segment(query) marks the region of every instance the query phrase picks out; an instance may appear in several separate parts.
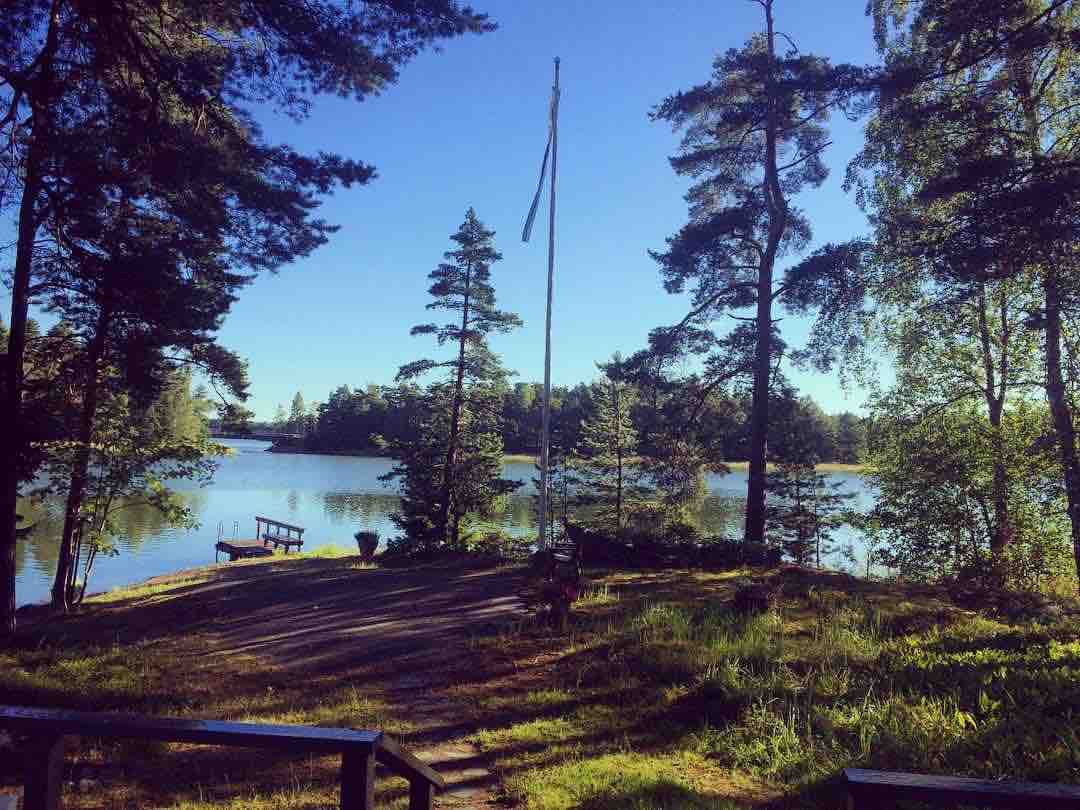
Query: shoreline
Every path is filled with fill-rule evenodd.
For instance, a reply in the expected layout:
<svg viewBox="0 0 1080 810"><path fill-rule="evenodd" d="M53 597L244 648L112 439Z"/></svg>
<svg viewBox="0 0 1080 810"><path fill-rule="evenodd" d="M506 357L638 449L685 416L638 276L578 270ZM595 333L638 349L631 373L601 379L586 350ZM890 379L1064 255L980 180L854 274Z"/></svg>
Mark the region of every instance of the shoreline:
<svg viewBox="0 0 1080 810"><path fill-rule="evenodd" d="M272 444L265 452L281 454L322 455L331 456L349 456L361 458L384 458L393 459L392 456L379 454L375 452L366 452L347 450L314 450L303 448L280 447ZM869 466L865 464L855 464L839 462L824 462L816 465L817 470L827 473L850 473L861 474L869 470ZM531 454L509 453L502 456L503 463L537 463L538 457ZM731 461L723 463L733 472L746 472L749 467L749 461ZM775 469L776 465L771 462L767 465L770 470Z"/></svg>

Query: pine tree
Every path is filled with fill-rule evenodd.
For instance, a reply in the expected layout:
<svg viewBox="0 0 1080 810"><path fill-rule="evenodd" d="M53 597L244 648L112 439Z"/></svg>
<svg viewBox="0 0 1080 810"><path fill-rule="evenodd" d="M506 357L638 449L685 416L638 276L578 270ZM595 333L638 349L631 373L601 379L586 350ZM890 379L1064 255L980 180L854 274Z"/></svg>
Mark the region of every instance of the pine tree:
<svg viewBox="0 0 1080 810"><path fill-rule="evenodd" d="M306 408L304 399L302 393L297 392L292 400L289 419L289 432L295 433L304 434L306 425Z"/></svg>
<svg viewBox="0 0 1080 810"><path fill-rule="evenodd" d="M439 345L454 344L457 350L455 357L445 360L422 359L402 366L397 375L397 381L411 380L436 370L449 370L452 387L448 405L450 410L442 474L439 515L436 529L450 546L456 548L460 546L459 525L464 505L454 503L455 492L460 491L455 482L457 476L466 472L458 463L462 445L463 410L470 385L501 383L505 373L487 346L488 334L508 332L522 323L517 315L495 309L495 292L490 280L491 265L503 258L493 247L494 231L487 230L471 207L457 232L450 236L458 247L443 254L446 260L428 275L434 281L428 291L434 299L426 308L454 313L456 320L440 325L432 323L413 326L411 335L434 335Z"/></svg>
<svg viewBox="0 0 1080 810"><path fill-rule="evenodd" d="M826 367L836 350L830 341L837 319L844 319L861 296L854 274L862 249L861 243L825 247L779 278L775 266L781 257L805 251L811 239L810 222L790 201L799 191L820 186L829 173L821 157L830 142L824 124L831 110L849 108L864 78L862 69L831 65L827 59L800 53L793 45L787 53L778 53L778 43L792 40L774 29L774 0L758 0L764 12L765 29L739 50L731 50L715 59L711 81L663 100L652 116L685 131L679 153L670 159L675 172L696 179L688 193L690 222L668 241L667 250L651 254L660 265L666 291L679 294L691 287L693 308L678 325L655 330L650 337L652 366L660 368L668 358L689 355L704 356L704 374L694 380L702 398L737 377L752 380L750 454L745 531L747 542L765 541L766 455L772 375L784 350L776 329L773 307L778 300L793 313L819 309L818 326L810 343L817 363ZM740 326L723 336L715 334L711 322L742 311L752 312Z"/></svg>
<svg viewBox="0 0 1080 810"><path fill-rule="evenodd" d="M267 0L239 3L178 0L165 15L154 1L73 3L68 0L14 0L6 5L0 32L0 132L6 145L0 191L18 206L12 279L10 332L0 407L0 457L14 459L30 418L23 401L27 322L40 233L80 237L67 216L84 217L87 211L124 211L116 182L89 179L96 167L121 179L120 189L142 176L146 185L130 197L142 212L166 212L190 246L223 246L240 274L277 267L323 243L332 226L310 215L318 197L337 184L366 183L375 175L372 167L334 155L309 156L265 144L245 105L253 99L271 99L296 119L305 117L312 94L327 93L363 98L395 82L401 65L436 40L493 28L483 15L440 0L420 0L405 12L389 1L347 5L311 0ZM17 464L0 467L0 634L14 631L15 513L21 474ZM46 227L56 217L64 218L59 229ZM111 196L103 209L96 196Z"/></svg>
<svg viewBox="0 0 1080 810"><path fill-rule="evenodd" d="M451 381L433 384L419 399L419 407L413 408L409 437L392 443L391 448L398 463L383 480L397 481L401 492L401 508L390 517L405 536L388 544L391 550L423 555L445 548L461 551L463 526L471 515L484 516L491 513L500 497L513 491L520 482L500 478L503 449L499 428L500 392L496 386L476 383L468 389L459 410L458 451L450 496L449 531L443 529L446 450L449 434L455 387Z"/></svg>
<svg viewBox="0 0 1080 810"><path fill-rule="evenodd" d="M812 455L801 460L781 462L768 476L768 502L767 507L768 539L783 548L796 564L822 566L822 558L839 550L832 543L833 532L843 521L843 506L856 494L839 492L843 483L830 481L827 475L818 472Z"/></svg>
<svg viewBox="0 0 1080 810"><path fill-rule="evenodd" d="M274 415L272 422L272 426L276 432L285 432L288 428L288 417L283 404L279 403L275 408Z"/></svg>
<svg viewBox="0 0 1080 810"><path fill-rule="evenodd" d="M629 385L608 376L592 385L593 411L583 422L574 465L577 471L580 503L597 507L595 521L612 531L619 532L626 526L628 513L640 502L645 492L640 469L635 463L638 452L638 437L630 415L635 395Z"/></svg>

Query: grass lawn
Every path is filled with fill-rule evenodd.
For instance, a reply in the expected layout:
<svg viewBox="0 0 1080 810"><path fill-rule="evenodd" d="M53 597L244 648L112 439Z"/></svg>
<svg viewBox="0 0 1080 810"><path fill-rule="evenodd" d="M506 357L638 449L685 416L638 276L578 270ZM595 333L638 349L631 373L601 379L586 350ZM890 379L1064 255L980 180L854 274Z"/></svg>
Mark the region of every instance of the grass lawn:
<svg viewBox="0 0 1080 810"><path fill-rule="evenodd" d="M530 619L488 628L446 651L440 668L425 671L455 721L452 729L390 687L397 664L390 660L297 675L252 656L215 655L215 635L186 600L196 574L177 584L159 583L93 603L85 616L28 632L19 648L0 653L0 696L10 702L243 720L386 728L416 750L436 739L473 742L499 780L498 799L535 810L740 807L775 803L827 807L843 806L830 782L843 767L854 766L1080 783L1080 622L1074 617L1046 625L1009 626L956 609L938 590L855 581L845 576L786 569L778 572L595 572L567 633L557 633ZM140 743L105 744L85 739L67 760L113 768L100 786L67 798L70 807L253 807L324 808L335 802L335 759ZM746 619L734 616L728 606L735 589L752 577L782 577L785 593L778 612ZM149 604L176 606L174 624L152 632L137 631L139 611ZM403 806L404 782L380 780L380 799ZM349 566L348 557L276 565Z"/></svg>

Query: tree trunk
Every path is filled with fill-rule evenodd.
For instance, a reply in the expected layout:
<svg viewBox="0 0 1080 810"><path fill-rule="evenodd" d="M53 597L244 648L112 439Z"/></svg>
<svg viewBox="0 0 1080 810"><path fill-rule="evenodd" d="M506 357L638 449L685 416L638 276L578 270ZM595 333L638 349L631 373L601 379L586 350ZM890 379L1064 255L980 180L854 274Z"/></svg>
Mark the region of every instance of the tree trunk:
<svg viewBox="0 0 1080 810"><path fill-rule="evenodd" d="M617 465L616 500L616 517L617 531L621 531L623 524L623 468L622 423L621 402L617 385L613 381L612 388L615 417Z"/></svg>
<svg viewBox="0 0 1080 810"><path fill-rule="evenodd" d="M994 524L991 534L991 554L994 577L999 586L1004 586L1006 577L1006 554L1011 535L1011 523L1008 506L1008 477L1005 455L1005 444L1002 426L1003 411L1008 382L1008 320L1007 303L1002 292L1000 312L1001 322L1001 363L1000 374L996 374L993 353L993 341L990 333L984 284L980 284L977 300L977 312L985 379L984 392L991 432L993 478L992 489L994 512Z"/></svg>
<svg viewBox="0 0 1080 810"><path fill-rule="evenodd" d="M90 341L79 431L77 438L78 445L70 477L69 489L66 501L65 516L52 591L51 609L58 612L67 612L71 605L71 590L68 585L74 574L73 567L76 562L73 558L74 538L80 527L82 506L88 481L89 468L99 391L100 362L104 352L111 315L107 306L103 306L99 315L95 333Z"/></svg>
<svg viewBox="0 0 1080 810"><path fill-rule="evenodd" d="M28 311L32 251L36 232L36 211L35 200L40 190L40 150L32 147L20 207L16 254L12 287L12 305L0 419L6 428L0 432L4 462L0 467L0 584L4 592L0 603L0 635L12 634L15 629L15 582L17 505L20 480L18 459L25 430L21 405Z"/></svg>
<svg viewBox="0 0 1080 810"><path fill-rule="evenodd" d="M777 163L777 121L773 74L775 58L772 0L764 0L767 25L767 43L770 65L766 85L768 111L766 125L765 189L769 212L768 241L760 260L757 284L756 342L751 413L750 464L748 482L744 541L750 543L764 543L766 528L766 469L771 371L773 272L777 251L786 227L787 207L780 184Z"/></svg>
<svg viewBox="0 0 1080 810"><path fill-rule="evenodd" d="M1050 250L1048 255L1044 255L1042 283L1045 300L1045 325L1046 384L1047 396L1064 474L1067 511L1069 515L1077 578L1080 583L1080 459L1077 454L1073 416L1066 389L1061 355L1062 299L1057 262L1061 257ZM1033 68L1029 61L1022 58L1010 58L1010 69L1014 86L1023 108L1027 130L1027 142L1032 164L1039 171L1046 161L1042 138L1043 131L1033 95Z"/></svg>
<svg viewBox="0 0 1080 810"><path fill-rule="evenodd" d="M452 525L450 519L453 495L454 471L459 440L459 429L464 381L466 346L466 337L468 326L471 284L471 261L466 266L466 277L458 360L454 393L452 403L450 430L444 470L443 493L440 518L440 536L450 544L452 548L457 549L459 542L459 517L456 513L456 505L454 505L455 514Z"/></svg>
<svg viewBox="0 0 1080 810"><path fill-rule="evenodd" d="M1049 404L1064 474L1067 509L1071 525L1071 535L1078 578L1080 582L1080 458L1078 458L1072 414L1068 401L1062 366L1061 341L1062 302L1056 268L1051 266L1045 270L1043 280L1045 299L1046 335L1046 386Z"/></svg>
<svg viewBox="0 0 1080 810"><path fill-rule="evenodd" d="M50 11L49 26L41 56L41 67L31 95L32 112L29 150L24 168L23 190L20 202L16 249L11 288L11 311L3 397L0 407L0 421L4 426L0 440L0 539L0 637L14 633L16 600L15 590L17 505L20 480L17 459L25 428L21 405L32 258L38 223L37 199L41 191L43 168L47 151L47 118L53 81L53 62L58 46L60 0L53 0Z"/></svg>

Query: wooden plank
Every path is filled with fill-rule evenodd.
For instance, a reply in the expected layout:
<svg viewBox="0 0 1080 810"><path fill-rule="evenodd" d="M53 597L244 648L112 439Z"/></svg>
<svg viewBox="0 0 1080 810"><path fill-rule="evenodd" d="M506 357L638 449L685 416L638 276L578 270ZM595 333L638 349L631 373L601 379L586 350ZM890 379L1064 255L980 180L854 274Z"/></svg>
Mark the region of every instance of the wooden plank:
<svg viewBox="0 0 1080 810"><path fill-rule="evenodd" d="M216 551L222 552L228 554L234 559L248 557L258 557L271 556L273 553L273 549L266 547L263 543L256 541L219 541L216 545Z"/></svg>
<svg viewBox="0 0 1080 810"><path fill-rule="evenodd" d="M31 740L25 749L23 810L58 810L60 803L63 756L63 736L59 734L51 734Z"/></svg>
<svg viewBox="0 0 1080 810"><path fill-rule="evenodd" d="M428 780L421 778L415 778L410 781L409 804L409 810L432 810L434 803L434 797L435 787Z"/></svg>
<svg viewBox="0 0 1080 810"><path fill-rule="evenodd" d="M268 541L279 545L288 547L293 546L302 546L304 541L298 538L283 537L272 535L267 533L262 535L264 541Z"/></svg>
<svg viewBox="0 0 1080 810"><path fill-rule="evenodd" d="M103 737L127 737L155 740L300 751L333 753L345 750L370 750L384 738L380 731L327 728L307 726L257 724L171 718L156 718L130 714L98 713L10 706L0 706L0 726L33 735L49 735L78 734Z"/></svg>
<svg viewBox="0 0 1080 810"><path fill-rule="evenodd" d="M255 516L256 521L272 525L295 530L302 532L306 530L302 527L271 519L261 516Z"/></svg>
<svg viewBox="0 0 1080 810"><path fill-rule="evenodd" d="M340 804L341 810L371 810L374 806L375 763L375 757L370 750L364 751L350 748L343 753L341 771Z"/></svg>
<svg viewBox="0 0 1080 810"><path fill-rule="evenodd" d="M964 804L1011 807L1030 801L1037 801L1041 810L1045 808L1067 808L1071 810L1080 810L1080 785L991 780L859 769L844 769L844 775L856 806L877 806L883 801L922 801L937 804Z"/></svg>
<svg viewBox="0 0 1080 810"><path fill-rule="evenodd" d="M391 771L412 781L415 776L420 776L440 790L445 789L446 783L442 776L428 765L409 753L404 751L391 738L383 737L376 750L376 758Z"/></svg>

